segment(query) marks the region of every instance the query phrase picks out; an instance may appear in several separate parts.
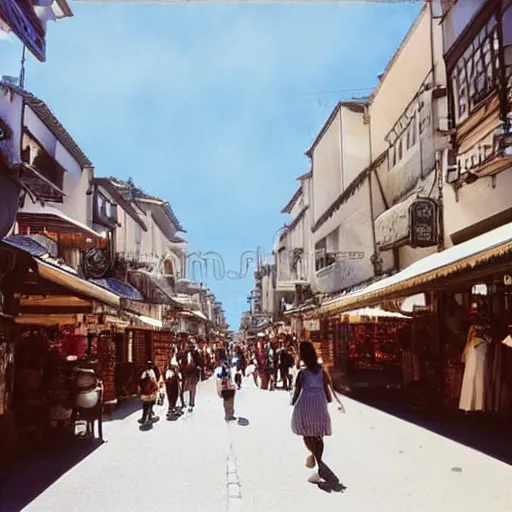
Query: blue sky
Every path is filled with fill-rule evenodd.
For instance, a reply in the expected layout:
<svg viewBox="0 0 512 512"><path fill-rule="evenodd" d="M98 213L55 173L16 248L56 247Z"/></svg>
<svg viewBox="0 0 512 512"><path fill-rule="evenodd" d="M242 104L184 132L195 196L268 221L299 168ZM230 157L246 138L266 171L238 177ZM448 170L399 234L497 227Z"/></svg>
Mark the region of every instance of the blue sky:
<svg viewBox="0 0 512 512"><path fill-rule="evenodd" d="M97 176L131 177L146 191L170 201L187 234L191 251L216 251L222 255L228 269L237 270L242 252L259 248L269 254L274 234L287 219L279 212L297 188L296 177L308 171L308 161L304 154L337 101L369 93L420 9L421 3L376 3L255 5L155 4L110 4L70 2L76 16L48 25L47 62L43 64L28 56L25 87L48 104L94 163ZM244 280L209 280L207 284L223 302L231 326L237 327L252 285L252 270ZM18 75L21 43L1 41L0 74Z"/></svg>

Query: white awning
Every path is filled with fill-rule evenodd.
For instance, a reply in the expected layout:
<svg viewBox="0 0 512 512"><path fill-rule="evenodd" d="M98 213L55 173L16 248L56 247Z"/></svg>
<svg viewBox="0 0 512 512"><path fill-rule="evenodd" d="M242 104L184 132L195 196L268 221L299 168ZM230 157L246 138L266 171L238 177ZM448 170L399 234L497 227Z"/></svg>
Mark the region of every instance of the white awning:
<svg viewBox="0 0 512 512"><path fill-rule="evenodd" d="M38 269L38 273L41 277L70 290L76 293L98 301L115 308L119 308L121 303L119 296L109 291L55 266L44 262L39 259L35 258Z"/></svg>
<svg viewBox="0 0 512 512"><path fill-rule="evenodd" d="M196 316L198 318L204 320L208 320L208 319L201 311L197 310L191 310L192 314Z"/></svg>
<svg viewBox="0 0 512 512"><path fill-rule="evenodd" d="M325 302L322 306L307 316L315 316L340 313L359 306L376 304L392 295L408 296L418 287L446 277L459 271L470 270L477 265L485 263L495 257L500 256L512 251L512 222L502 226L461 244L423 258L401 271L391 276L376 282L362 289L340 296L333 300Z"/></svg>
<svg viewBox="0 0 512 512"><path fill-rule="evenodd" d="M161 328L164 326L163 325L162 321L145 316L141 315L138 315L138 318L141 322L156 328Z"/></svg>
<svg viewBox="0 0 512 512"><path fill-rule="evenodd" d="M344 315L348 315L352 317L359 317L382 318L410 319L410 317L397 312L392 312L384 310L380 308L376 308L367 307L342 313Z"/></svg>
<svg viewBox="0 0 512 512"><path fill-rule="evenodd" d="M66 215L56 208L48 206L44 206L36 209L28 208L25 210L20 210L17 215L17 221L25 221L29 223L33 226L45 228L48 232L54 230L60 231L81 233L99 238L101 235L89 227Z"/></svg>

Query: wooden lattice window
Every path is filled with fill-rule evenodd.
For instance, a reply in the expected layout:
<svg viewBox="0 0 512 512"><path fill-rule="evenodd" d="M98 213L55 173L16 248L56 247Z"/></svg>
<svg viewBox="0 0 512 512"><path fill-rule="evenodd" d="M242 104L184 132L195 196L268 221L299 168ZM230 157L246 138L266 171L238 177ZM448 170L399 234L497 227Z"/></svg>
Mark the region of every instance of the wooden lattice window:
<svg viewBox="0 0 512 512"><path fill-rule="evenodd" d="M488 23L483 27L468 47L451 72L454 94L455 117L458 124L467 117L484 101L497 91L499 84L500 63L499 56L499 37L496 17L492 16Z"/></svg>

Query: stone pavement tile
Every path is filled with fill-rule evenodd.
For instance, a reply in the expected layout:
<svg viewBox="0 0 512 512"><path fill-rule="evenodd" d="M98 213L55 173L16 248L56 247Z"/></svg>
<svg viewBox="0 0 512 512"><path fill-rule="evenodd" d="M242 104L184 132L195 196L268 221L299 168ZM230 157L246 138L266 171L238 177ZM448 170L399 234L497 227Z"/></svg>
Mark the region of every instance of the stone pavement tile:
<svg viewBox="0 0 512 512"><path fill-rule="evenodd" d="M410 512L475 512L485 510L489 512L512 512L512 467L429 431L346 398L347 414L339 413L334 405L330 407L333 424L333 436L326 438L325 460L348 488L344 494L327 494L305 480L313 473L303 466L307 453L300 438L292 434L290 427L291 409L287 393L244 389L237 395L237 411L252 421L249 428L231 430L238 462L244 510L270 512L288 510L307 510L312 508L324 511L369 512ZM452 470L461 467L462 473Z"/></svg>
<svg viewBox="0 0 512 512"><path fill-rule="evenodd" d="M36 512L49 512L69 510L76 512L106 511L111 512L149 512L172 508L181 512L209 511L213 508L224 510L227 502L226 473L228 450L227 431L223 417L222 403L215 393L213 383L207 382L200 385L196 410L185 419L170 423L165 420L165 408L157 408L161 419L151 431L139 432L137 420L141 415L138 411L124 420L108 423L106 427L107 443L93 455L69 472L29 506L26 510Z"/></svg>
<svg viewBox="0 0 512 512"><path fill-rule="evenodd" d="M176 422L165 422L165 408L158 410L162 419L150 432L139 432L137 423L140 413L136 412L122 420L106 423L106 443L60 479L26 509L35 512L72 511L148 512L172 509L187 512L237 511L252 512L280 512L310 510L335 512L512 512L512 467L405 421L345 398L347 414L341 414L332 405L333 436L326 438L325 460L348 488L344 494L326 493L306 481L313 471L304 467L307 452L300 437L293 435L290 428L291 409L288 393L281 391L268 392L256 389L248 379L235 399L235 413L250 420L248 427L224 422L222 405L212 380L201 384L195 411L189 416Z"/></svg>

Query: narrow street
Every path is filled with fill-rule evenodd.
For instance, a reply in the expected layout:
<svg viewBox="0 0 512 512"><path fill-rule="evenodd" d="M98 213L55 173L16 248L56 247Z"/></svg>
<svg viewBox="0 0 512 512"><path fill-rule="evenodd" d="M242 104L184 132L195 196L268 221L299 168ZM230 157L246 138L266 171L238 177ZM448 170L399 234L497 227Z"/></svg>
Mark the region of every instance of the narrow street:
<svg viewBox="0 0 512 512"><path fill-rule="evenodd" d="M236 400L236 414L249 419L250 425L226 424L223 419L222 405L215 392L214 381L201 383L196 412L176 422L159 421L152 431L141 432L138 428L139 411L133 412L123 419L106 421L105 428L107 442L64 475L29 505L25 510L39 512L66 510L83 511L152 511L173 509L188 512L235 510L278 512L290 510L309 510L359 512L390 511L461 512L504 512L512 510L512 467L426 430L345 398L347 414L340 413L332 406L334 437L327 439L325 459L349 489L343 494L327 494L306 481L312 472L304 467L305 451L301 440L292 434L289 427L291 410L288 393L282 391L268 392L257 390L248 379Z"/></svg>

